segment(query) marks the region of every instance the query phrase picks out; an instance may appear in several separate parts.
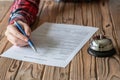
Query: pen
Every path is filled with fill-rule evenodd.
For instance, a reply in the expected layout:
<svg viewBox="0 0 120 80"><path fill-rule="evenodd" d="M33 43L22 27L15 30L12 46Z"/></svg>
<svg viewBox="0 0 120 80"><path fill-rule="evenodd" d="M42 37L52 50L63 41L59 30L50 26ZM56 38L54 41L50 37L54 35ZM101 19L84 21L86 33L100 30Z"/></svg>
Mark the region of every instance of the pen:
<svg viewBox="0 0 120 80"><path fill-rule="evenodd" d="M14 22L14 23L20 32L28 38L28 43L31 48L36 52L37 52L37 50L35 46L32 41L31 41L29 37L27 37L27 35L24 30L21 26L20 24L15 21Z"/></svg>

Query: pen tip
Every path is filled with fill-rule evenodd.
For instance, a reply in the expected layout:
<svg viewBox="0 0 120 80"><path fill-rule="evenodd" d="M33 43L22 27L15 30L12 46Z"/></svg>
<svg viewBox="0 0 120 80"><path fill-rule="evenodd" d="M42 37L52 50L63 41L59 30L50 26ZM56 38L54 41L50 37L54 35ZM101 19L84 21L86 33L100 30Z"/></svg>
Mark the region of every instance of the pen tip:
<svg viewBox="0 0 120 80"><path fill-rule="evenodd" d="M31 47L34 51L35 52L37 53L37 50L35 46L31 46Z"/></svg>
<svg viewBox="0 0 120 80"><path fill-rule="evenodd" d="M37 53L37 50L35 50L33 51Z"/></svg>
<svg viewBox="0 0 120 80"><path fill-rule="evenodd" d="M35 48L34 47L34 52L38 53L37 52L37 49Z"/></svg>

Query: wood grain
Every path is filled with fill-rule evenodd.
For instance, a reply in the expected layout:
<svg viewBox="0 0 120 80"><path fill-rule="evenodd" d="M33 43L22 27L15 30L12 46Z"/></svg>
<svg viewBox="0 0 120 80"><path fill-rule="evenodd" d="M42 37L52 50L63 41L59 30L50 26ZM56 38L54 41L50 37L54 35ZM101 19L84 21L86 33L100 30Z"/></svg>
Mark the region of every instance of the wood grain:
<svg viewBox="0 0 120 80"><path fill-rule="evenodd" d="M0 23L1 21L4 17L9 9L12 3L12 1L1 1L0 4Z"/></svg>
<svg viewBox="0 0 120 80"><path fill-rule="evenodd" d="M66 3L62 2L46 1L42 0L40 4L38 17L35 23L32 28L34 29L38 27L43 23L45 22L60 23L70 24L81 25L89 26L98 27L99 29L95 35L98 34L104 34L108 37L112 39L114 46L116 50L116 54L114 56L105 58L99 58L92 56L88 54L87 50L89 46L89 42L86 43L84 47L80 50L70 63L68 64L66 68L62 68L58 67L48 66L40 64L33 63L15 60L6 58L0 57L0 80L120 80L120 35L119 37L120 31L120 23L119 25L120 19L120 0L103 0L93 1L90 3L83 2L79 3L70 3L72 2ZM4 52L5 51L12 46L11 43L9 43L4 35L5 30L7 25L6 20L7 22L9 15L9 11L2 19L0 25L1 26L0 33L0 53Z"/></svg>

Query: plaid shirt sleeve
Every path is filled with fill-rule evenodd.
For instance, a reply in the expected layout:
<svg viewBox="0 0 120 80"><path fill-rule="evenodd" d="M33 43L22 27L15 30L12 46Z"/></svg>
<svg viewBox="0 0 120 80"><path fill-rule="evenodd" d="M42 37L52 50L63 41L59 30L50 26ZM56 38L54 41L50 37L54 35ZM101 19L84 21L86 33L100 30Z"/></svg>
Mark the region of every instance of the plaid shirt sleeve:
<svg viewBox="0 0 120 80"><path fill-rule="evenodd" d="M10 12L11 10L9 22L11 25L14 21L15 20L21 20L26 23L30 26L35 20L38 12L39 6L39 4L40 0L14 0L14 2L12 6L11 7Z"/></svg>

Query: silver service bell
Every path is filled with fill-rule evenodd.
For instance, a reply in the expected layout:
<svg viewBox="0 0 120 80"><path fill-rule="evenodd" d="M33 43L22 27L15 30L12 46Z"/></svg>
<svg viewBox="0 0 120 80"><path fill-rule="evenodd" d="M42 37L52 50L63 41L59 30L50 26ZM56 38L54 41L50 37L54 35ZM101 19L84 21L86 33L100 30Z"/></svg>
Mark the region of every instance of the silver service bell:
<svg viewBox="0 0 120 80"><path fill-rule="evenodd" d="M115 50L113 46L112 40L102 35L96 35L98 36L94 36L92 41L90 43L90 47L88 49L88 53L94 56L99 57L104 57L113 56L111 55L115 54L116 51Z"/></svg>

